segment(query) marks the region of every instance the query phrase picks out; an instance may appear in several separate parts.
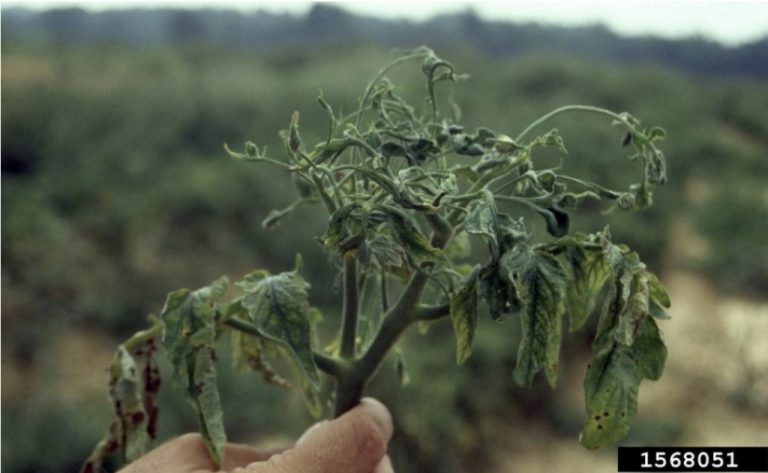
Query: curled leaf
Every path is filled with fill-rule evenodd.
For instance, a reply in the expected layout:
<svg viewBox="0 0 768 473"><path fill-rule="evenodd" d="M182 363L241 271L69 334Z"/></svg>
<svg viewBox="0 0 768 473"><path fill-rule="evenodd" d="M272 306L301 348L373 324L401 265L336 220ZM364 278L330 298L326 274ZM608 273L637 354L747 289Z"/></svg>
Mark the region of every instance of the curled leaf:
<svg viewBox="0 0 768 473"><path fill-rule="evenodd" d="M570 225L570 217L567 212L553 205L547 208L535 207L536 211L545 219L547 231L552 235L559 238L564 236L568 233Z"/></svg>
<svg viewBox="0 0 768 473"><path fill-rule="evenodd" d="M226 438L223 423L223 418L217 386L215 343L217 337L216 322L217 311L215 304L225 293L229 285L228 278L222 277L210 285L194 291L184 289L169 293L161 315L164 327L162 343L174 368L176 380L184 390L189 400L197 412L201 433L212 459L216 465L222 465Z"/></svg>
<svg viewBox="0 0 768 473"><path fill-rule="evenodd" d="M138 458L144 454L151 440L157 437L158 410L155 403L160 385L159 370L155 361L156 345L156 336L160 331L160 326L157 321L154 326L148 330L138 332L119 346L110 365L109 394L113 409L113 417L104 438L98 443L80 469L80 473L96 473L102 470L102 465L107 457L117 452L121 452L121 462L128 463Z"/></svg>
<svg viewBox="0 0 768 473"><path fill-rule="evenodd" d="M462 287L451 297L450 304L450 315L457 341L456 364L462 365L471 354L473 347L475 330L478 317L478 307L477 288L479 272L479 266L472 273Z"/></svg>

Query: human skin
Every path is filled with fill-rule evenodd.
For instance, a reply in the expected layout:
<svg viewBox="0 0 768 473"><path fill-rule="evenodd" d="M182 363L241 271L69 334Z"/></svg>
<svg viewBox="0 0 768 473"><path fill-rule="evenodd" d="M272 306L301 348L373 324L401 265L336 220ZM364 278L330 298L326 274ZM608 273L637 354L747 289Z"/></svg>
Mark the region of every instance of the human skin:
<svg viewBox="0 0 768 473"><path fill-rule="evenodd" d="M200 434L187 434L172 440L151 451L119 472L122 473L215 473L394 473L389 458L386 454L388 444L393 432L392 418L386 407L377 400L366 398L357 406L336 419L323 421L311 427L299 439L293 447L282 451L260 451L246 445L228 443L225 448L225 461L219 471L212 462Z"/></svg>

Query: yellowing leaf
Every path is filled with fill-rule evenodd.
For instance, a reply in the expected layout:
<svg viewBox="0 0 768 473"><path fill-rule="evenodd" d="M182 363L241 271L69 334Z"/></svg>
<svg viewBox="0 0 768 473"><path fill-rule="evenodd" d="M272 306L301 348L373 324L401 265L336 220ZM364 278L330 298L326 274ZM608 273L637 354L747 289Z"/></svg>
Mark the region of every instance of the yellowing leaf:
<svg viewBox="0 0 768 473"><path fill-rule="evenodd" d="M263 345L266 341L258 337L247 334L237 330L231 331L233 355L233 363L236 369L240 371L255 371L260 372L267 383L283 387L288 387L288 383L274 371L266 358Z"/></svg>

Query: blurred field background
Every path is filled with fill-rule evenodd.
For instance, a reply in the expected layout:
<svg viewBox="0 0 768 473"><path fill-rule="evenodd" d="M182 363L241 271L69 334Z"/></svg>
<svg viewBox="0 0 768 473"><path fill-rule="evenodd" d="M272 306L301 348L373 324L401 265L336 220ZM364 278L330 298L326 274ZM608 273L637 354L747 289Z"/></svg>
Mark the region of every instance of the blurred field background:
<svg viewBox="0 0 768 473"><path fill-rule="evenodd" d="M673 320L661 323L670 351L663 379L642 384L639 414L624 445L767 445L768 437L768 39L731 49L700 39L676 41L647 38L623 39L601 27L571 29L484 22L470 11L419 24L359 18L329 5L313 7L306 17L207 10L108 11L3 9L2 16L2 470L9 473L76 471L106 427L111 409L106 400L106 367L119 340L144 325L147 313L160 311L166 293L180 287L199 287L225 273L234 278L255 268L290 269L296 251L303 253L313 303L324 309L327 327L335 327L337 291L327 274L330 267L314 237L323 233L325 217L306 207L273 232L259 225L269 211L293 200L288 176L230 160L221 147L226 142L236 148L249 139L280 155L279 130L287 127L291 112L300 110L306 140L320 139L327 128L323 112L315 103L319 88L335 109L352 110L367 81L393 56L392 48L428 45L472 77L453 89L469 126L484 125L511 135L545 112L567 103L584 103L632 113L646 123L666 127L669 183L657 192L655 206L646 212L605 216L589 208L582 211L582 230L600 230L609 220L614 238L635 248L671 291ZM391 407L398 425L391 451L398 472L615 472L615 447L588 453L576 441L584 416L582 384L593 326L565 338L559 386L552 391L540 378L530 390L517 389L511 378L519 328L515 320L500 326L482 319L475 353L463 368L455 368L451 323L435 323L426 335L410 333L401 344L412 382L401 388L392 364L386 364L369 392ZM310 424L300 399L251 376L233 373L225 347L221 347L220 386L230 439L268 445L287 443ZM627 166L617 133L599 119L565 118L557 120L569 151L566 168L601 183L623 183ZM166 366L160 426L163 439L197 428L190 409L175 392ZM419 66L401 68L391 77L406 90L422 94Z"/></svg>

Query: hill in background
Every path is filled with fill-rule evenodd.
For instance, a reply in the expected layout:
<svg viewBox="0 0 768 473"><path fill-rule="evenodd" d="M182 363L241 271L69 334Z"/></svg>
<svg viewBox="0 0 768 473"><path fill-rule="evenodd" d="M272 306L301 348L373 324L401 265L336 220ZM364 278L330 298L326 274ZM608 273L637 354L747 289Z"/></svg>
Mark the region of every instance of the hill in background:
<svg viewBox="0 0 768 473"><path fill-rule="evenodd" d="M36 11L18 8L4 9L2 16L3 49L22 43L42 43L46 45L65 45L99 43L136 46L179 45L198 44L216 47L262 52L284 47L322 48L342 43L371 44L388 47L413 47L424 43L441 48L465 48L481 52L493 58L505 58L534 54L563 54L583 59L635 64L639 63L660 64L690 73L710 75L761 78L768 77L768 37L746 45L729 47L701 38L671 40L654 37L622 37L601 25L572 28L483 20L470 9L458 14L441 15L423 22L357 16L333 5L315 4L305 16L271 13L263 11L244 13L232 10L139 9L92 12L77 8Z"/></svg>

